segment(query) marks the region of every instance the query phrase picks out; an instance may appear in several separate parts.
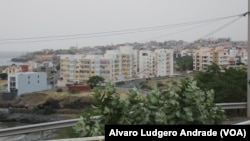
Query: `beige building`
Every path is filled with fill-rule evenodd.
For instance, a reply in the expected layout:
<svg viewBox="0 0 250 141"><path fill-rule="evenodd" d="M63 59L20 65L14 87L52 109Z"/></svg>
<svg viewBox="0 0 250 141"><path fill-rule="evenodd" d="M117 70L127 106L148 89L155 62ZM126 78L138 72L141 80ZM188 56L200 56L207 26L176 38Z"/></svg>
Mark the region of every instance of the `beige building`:
<svg viewBox="0 0 250 141"><path fill-rule="evenodd" d="M137 56L135 56L137 52L130 46L127 46L123 47L118 48L120 49L114 50L107 50L105 54L103 55L95 55L97 54L89 55L61 55L60 58L60 65L61 69L60 76L61 79L57 82L59 86L64 86L67 84L86 84L86 82L89 78L89 77L97 75L103 77L107 82L108 80L115 81L122 81L132 79L133 77L136 73L137 63L137 59L136 61Z"/></svg>
<svg viewBox="0 0 250 141"><path fill-rule="evenodd" d="M197 71L199 71L206 70L207 66L212 64L213 62L217 64L222 67L225 66L229 65L229 58L228 49L218 48L212 49L214 48L207 48L203 47L205 48L201 48L195 51L193 55L193 69Z"/></svg>
<svg viewBox="0 0 250 141"><path fill-rule="evenodd" d="M173 75L173 52L175 52L171 49L155 49L154 51L148 50L140 50L139 53L139 77L142 78L152 77L165 76Z"/></svg>

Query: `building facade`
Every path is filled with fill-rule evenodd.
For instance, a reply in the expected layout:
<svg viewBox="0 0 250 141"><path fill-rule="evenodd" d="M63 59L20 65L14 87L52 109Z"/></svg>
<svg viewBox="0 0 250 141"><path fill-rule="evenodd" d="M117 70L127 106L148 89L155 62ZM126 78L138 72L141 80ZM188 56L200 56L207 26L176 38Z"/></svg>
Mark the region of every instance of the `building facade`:
<svg viewBox="0 0 250 141"><path fill-rule="evenodd" d="M147 50L141 50L139 51L131 46L126 45L112 50L106 50L105 54L100 54L78 55L60 55L60 66L61 70L60 75L60 79L58 82L58 86L64 86L68 84L85 84L89 77L97 75L103 77L107 81L111 80L116 82L121 81L129 80L137 78L141 78L159 76L164 76L173 74L173 50L165 49L156 49L155 51Z"/></svg>
<svg viewBox="0 0 250 141"><path fill-rule="evenodd" d="M229 65L229 53L228 49L218 48L200 48L194 52L193 59L193 69L197 71L199 71L206 70L206 69L208 65L212 65L212 63L214 63L220 66L225 66Z"/></svg>
<svg viewBox="0 0 250 141"><path fill-rule="evenodd" d="M158 76L166 76L173 75L173 52L175 52L171 49L156 49L155 52L155 75Z"/></svg>
<svg viewBox="0 0 250 141"><path fill-rule="evenodd" d="M47 79L47 74L43 72L24 72L26 73L20 72L18 72L14 74L9 74L8 77L8 92L15 93L18 95L20 95L28 93L40 91L45 90L48 88Z"/></svg>

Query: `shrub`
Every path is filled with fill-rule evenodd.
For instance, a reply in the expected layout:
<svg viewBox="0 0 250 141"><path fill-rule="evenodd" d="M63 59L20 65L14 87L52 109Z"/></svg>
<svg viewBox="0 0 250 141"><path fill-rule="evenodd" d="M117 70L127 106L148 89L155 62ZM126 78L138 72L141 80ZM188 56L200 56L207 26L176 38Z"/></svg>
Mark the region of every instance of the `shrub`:
<svg viewBox="0 0 250 141"><path fill-rule="evenodd" d="M160 87L165 85L160 81L157 81L157 87Z"/></svg>
<svg viewBox="0 0 250 141"><path fill-rule="evenodd" d="M71 94L75 94L80 93L80 90L76 89L73 89L68 92Z"/></svg>
<svg viewBox="0 0 250 141"><path fill-rule="evenodd" d="M63 92L62 88L59 88L55 91L58 92Z"/></svg>
<svg viewBox="0 0 250 141"><path fill-rule="evenodd" d="M43 114L47 115L55 113L55 110L50 106L45 106L43 110Z"/></svg>
<svg viewBox="0 0 250 141"><path fill-rule="evenodd" d="M123 81L119 82L116 83L117 86L124 85L126 83Z"/></svg>

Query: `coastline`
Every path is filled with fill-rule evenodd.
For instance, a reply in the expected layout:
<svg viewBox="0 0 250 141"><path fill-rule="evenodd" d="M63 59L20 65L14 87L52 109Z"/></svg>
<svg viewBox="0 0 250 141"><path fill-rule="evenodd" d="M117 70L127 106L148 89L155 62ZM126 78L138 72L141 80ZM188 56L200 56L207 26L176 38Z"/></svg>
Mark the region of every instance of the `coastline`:
<svg viewBox="0 0 250 141"><path fill-rule="evenodd" d="M57 114L51 114L49 115L37 113L33 113L29 110L25 110L19 109L12 110L12 108L1 108L0 111L0 122L15 122L27 124L31 124L42 123L56 121L70 119L72 118L68 116L60 116ZM18 112L19 111L21 112Z"/></svg>
<svg viewBox="0 0 250 141"><path fill-rule="evenodd" d="M0 54L0 66L8 66L14 64L20 64L23 62L18 62L12 61L13 58L17 58L21 56L23 53L21 52L15 52L5 51L1 51Z"/></svg>

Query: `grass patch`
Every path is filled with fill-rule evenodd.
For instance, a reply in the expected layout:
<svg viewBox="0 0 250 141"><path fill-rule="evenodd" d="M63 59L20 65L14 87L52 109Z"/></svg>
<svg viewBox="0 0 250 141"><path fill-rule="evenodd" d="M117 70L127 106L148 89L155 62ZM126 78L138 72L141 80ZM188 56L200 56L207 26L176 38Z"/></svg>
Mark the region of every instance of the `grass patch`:
<svg viewBox="0 0 250 141"><path fill-rule="evenodd" d="M72 127L68 127L66 128L65 128L58 130L58 135L57 133L56 137L53 138L55 139L59 139L72 138L76 138L80 136L76 133L75 132Z"/></svg>

